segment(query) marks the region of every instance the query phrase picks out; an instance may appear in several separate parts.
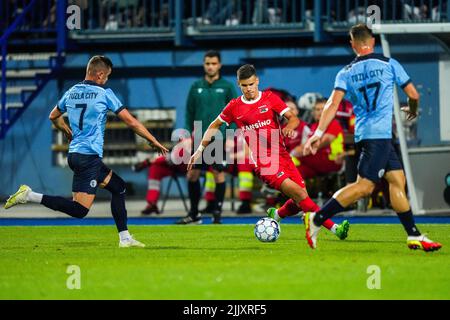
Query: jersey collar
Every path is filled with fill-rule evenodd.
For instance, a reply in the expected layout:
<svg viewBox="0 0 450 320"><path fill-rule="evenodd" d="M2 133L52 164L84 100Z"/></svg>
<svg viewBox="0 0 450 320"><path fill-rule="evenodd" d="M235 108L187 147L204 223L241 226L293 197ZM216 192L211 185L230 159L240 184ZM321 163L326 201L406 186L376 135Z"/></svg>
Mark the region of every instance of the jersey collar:
<svg viewBox="0 0 450 320"><path fill-rule="evenodd" d="M355 63L358 62L371 59L377 59L385 61L389 59L385 57L381 54L373 53L365 55L356 57L356 59L354 61Z"/></svg>
<svg viewBox="0 0 450 320"><path fill-rule="evenodd" d="M260 100L262 96L262 92L260 91L259 90L258 98L254 100L250 101L246 100L243 94L241 97L241 101L246 104L252 104L256 103Z"/></svg>
<svg viewBox="0 0 450 320"><path fill-rule="evenodd" d="M98 86L102 88L105 88L102 85L98 84L93 81L89 80L84 80L80 83L82 84L86 84L89 85Z"/></svg>
<svg viewBox="0 0 450 320"><path fill-rule="evenodd" d="M211 87L221 80L222 78L220 75L219 78L215 80L211 83L208 82L205 78L204 76L202 79L205 86L209 86Z"/></svg>

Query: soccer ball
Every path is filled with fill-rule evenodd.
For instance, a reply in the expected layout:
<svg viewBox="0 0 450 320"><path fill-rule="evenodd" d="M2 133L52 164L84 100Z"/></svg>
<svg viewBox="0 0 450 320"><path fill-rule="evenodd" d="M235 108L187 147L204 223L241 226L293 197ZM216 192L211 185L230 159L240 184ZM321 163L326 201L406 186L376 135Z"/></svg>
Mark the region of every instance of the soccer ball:
<svg viewBox="0 0 450 320"><path fill-rule="evenodd" d="M267 217L261 219L256 223L254 231L256 238L262 242L275 242L278 238L280 234L280 227L279 223L275 220Z"/></svg>

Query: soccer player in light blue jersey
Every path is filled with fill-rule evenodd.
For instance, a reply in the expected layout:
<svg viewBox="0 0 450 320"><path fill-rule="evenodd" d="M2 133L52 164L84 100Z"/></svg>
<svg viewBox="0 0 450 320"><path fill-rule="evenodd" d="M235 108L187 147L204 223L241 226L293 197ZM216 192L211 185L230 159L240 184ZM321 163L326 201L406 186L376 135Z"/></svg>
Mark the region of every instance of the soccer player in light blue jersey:
<svg viewBox="0 0 450 320"><path fill-rule="evenodd" d="M433 251L441 248L441 244L430 240L418 230L415 224L412 212L405 191L405 177L402 165L392 145L392 122L394 103L394 86L398 84L402 88L408 97L408 106L401 109L408 114L407 120L413 120L417 115L419 95L404 68L394 59L385 57L374 53L375 39L370 29L365 24L360 24L351 28L350 33L352 47L357 56L355 60L339 72L336 78L334 90L324 109L317 129L314 134L305 145L305 150L316 154L322 135L336 114L339 104L346 95L353 104L356 117L355 136L356 147L360 152L357 181L336 192L333 196L318 212L305 215L306 237L311 248L316 247L318 233L323 222L338 213L361 198L371 194L377 182L383 177L389 183L391 203L407 233L407 246L412 249L421 249L425 251Z"/></svg>
<svg viewBox="0 0 450 320"><path fill-rule="evenodd" d="M51 112L49 118L57 128L63 132L70 142L68 157L68 164L74 174L72 186L73 200L69 200L62 197L46 195L34 192L26 185L22 185L16 193L9 197L5 205L5 210L15 205L30 202L39 203L51 209L65 213L76 218L84 218L88 213L93 203L98 186L111 192L111 209L119 234L119 247L141 247L146 246L135 239L130 234L127 227L127 213L125 205L125 182L102 162L105 125L108 111L112 111L132 129L135 133L144 138L160 153L166 154L168 150L156 140L142 124L129 113L119 100L111 89L104 87L112 70L113 65L110 59L104 56L94 56L88 61L85 80L75 85L68 90ZM67 112L70 126L69 127L61 116Z"/></svg>

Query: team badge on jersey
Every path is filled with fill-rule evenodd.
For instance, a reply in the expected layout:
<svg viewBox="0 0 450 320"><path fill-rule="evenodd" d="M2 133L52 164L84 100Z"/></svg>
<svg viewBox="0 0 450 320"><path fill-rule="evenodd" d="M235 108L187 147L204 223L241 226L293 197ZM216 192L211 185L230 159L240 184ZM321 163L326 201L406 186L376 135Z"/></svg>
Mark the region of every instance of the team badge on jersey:
<svg viewBox="0 0 450 320"><path fill-rule="evenodd" d="M268 108L266 105L262 105L264 106L259 107L260 113L263 113L268 112L269 109Z"/></svg>
<svg viewBox="0 0 450 320"><path fill-rule="evenodd" d="M97 182L95 179L90 181L90 185L93 189L94 188L97 186Z"/></svg>

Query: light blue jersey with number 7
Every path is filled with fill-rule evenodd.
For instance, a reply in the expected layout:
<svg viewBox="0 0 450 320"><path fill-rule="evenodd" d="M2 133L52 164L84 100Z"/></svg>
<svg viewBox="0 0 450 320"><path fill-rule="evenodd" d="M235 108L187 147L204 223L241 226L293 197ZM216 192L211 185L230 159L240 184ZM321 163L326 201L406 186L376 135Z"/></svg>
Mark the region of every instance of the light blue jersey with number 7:
<svg viewBox="0 0 450 320"><path fill-rule="evenodd" d="M394 102L394 85L397 84L403 89L412 81L398 61L378 54L370 54L363 56L359 56L350 64L341 70L337 75L334 88L346 93L347 97L353 104L356 118L355 131L355 142L368 139L392 139L392 121Z"/></svg>
<svg viewBox="0 0 450 320"><path fill-rule="evenodd" d="M73 137L69 147L69 153L78 153L88 155L94 155L103 156L104 133L108 110L117 114L124 108L122 104L111 89L106 89L92 81L86 80L71 87L63 96L58 103L57 107L61 113L67 112L70 125Z"/></svg>

